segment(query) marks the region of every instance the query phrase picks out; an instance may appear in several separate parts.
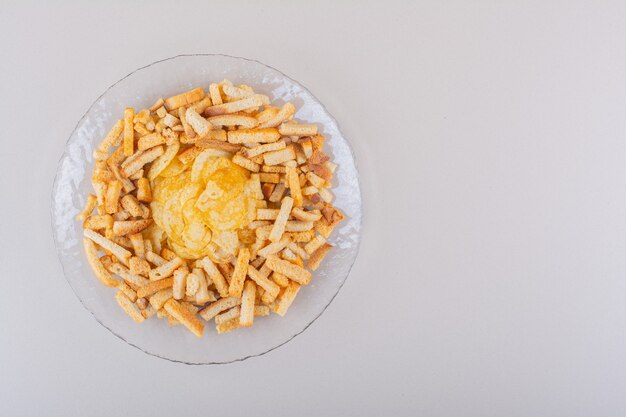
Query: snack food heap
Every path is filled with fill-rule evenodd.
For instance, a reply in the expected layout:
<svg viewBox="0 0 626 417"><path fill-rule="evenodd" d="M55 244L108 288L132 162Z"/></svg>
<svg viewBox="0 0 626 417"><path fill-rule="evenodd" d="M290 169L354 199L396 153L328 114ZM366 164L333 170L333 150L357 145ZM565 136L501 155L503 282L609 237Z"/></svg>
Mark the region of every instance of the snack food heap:
<svg viewBox="0 0 626 417"><path fill-rule="evenodd" d="M115 298L124 311L139 323L153 316L166 319L170 325L182 324L200 338L204 332L204 321L214 320L218 334L253 325L256 316L285 315L301 287L307 285L332 246L327 241L333 229L345 216L332 205L332 179L336 166L323 151L324 138L314 124L297 123L293 119L295 108L290 102L274 108L266 95L257 94L247 85L235 85L225 80L210 84L207 94L201 87L155 102L150 108L135 112L133 108L125 108L123 115L93 152L95 163L92 179L94 193L87 196L85 208L77 217L83 224L85 254L97 278L107 286L117 288Z"/></svg>

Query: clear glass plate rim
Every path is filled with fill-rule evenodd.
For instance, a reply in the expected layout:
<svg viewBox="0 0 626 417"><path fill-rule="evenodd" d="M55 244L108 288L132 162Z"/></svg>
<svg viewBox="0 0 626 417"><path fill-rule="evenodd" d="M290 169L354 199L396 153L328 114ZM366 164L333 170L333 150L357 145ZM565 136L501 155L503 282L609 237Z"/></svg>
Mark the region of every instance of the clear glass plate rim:
<svg viewBox="0 0 626 417"><path fill-rule="evenodd" d="M345 284L359 255L363 222L363 196L360 184L360 177L357 159L351 144L342 132L338 122L325 106L306 86L277 69L258 60L225 54L217 54L199 53L197 54L181 54L158 60L134 70L107 87L92 103L78 121L67 140L62 154L58 161L51 196L53 203L50 210L52 233L57 256L67 283L76 297L82 305L102 327L129 345L148 355L169 361L189 365L222 365L244 361L250 358L262 356L286 344L305 331L318 319L325 313ZM55 223L54 206L54 198L57 192L60 170L62 163L68 156L69 145L77 130L95 105L115 86L135 73L163 62L183 57L193 57L195 56L212 56L239 59L255 63L273 70L300 87L317 102L335 125L345 142L352 158L357 176L356 186L357 185L360 203L359 210L361 214L359 221L359 232L356 237L356 252L345 277L329 301L317 315L299 331L289 337L284 341L262 352L223 362L190 362L167 357L146 350L127 340L101 321L96 315L93 310L88 307L69 281L62 258L61 247L57 244L58 238Z"/></svg>

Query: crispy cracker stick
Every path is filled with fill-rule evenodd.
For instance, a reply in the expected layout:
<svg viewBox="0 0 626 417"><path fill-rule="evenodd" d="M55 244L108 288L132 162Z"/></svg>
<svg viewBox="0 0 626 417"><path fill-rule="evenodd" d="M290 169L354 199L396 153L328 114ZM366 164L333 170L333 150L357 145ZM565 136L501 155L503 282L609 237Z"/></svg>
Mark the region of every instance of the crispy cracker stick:
<svg viewBox="0 0 626 417"><path fill-rule="evenodd" d="M116 179L122 183L123 189L125 193L129 193L133 191L135 187L133 183L130 179L126 178L122 175L118 166L116 165L111 165L110 168Z"/></svg>
<svg viewBox="0 0 626 417"><path fill-rule="evenodd" d="M306 159L311 158L311 157L313 153L313 148L312 143L310 138L305 138L303 139L302 139L298 142L301 146Z"/></svg>
<svg viewBox="0 0 626 417"><path fill-rule="evenodd" d="M180 162L186 165L187 164L191 162L201 153L202 149L196 146L193 146L188 148L182 152L177 156Z"/></svg>
<svg viewBox="0 0 626 417"><path fill-rule="evenodd" d="M208 290L208 286L206 277L205 273L202 269L198 268L194 268L193 272L199 279L199 287L195 295L195 304L203 304L210 301L214 301L215 299L212 292Z"/></svg>
<svg viewBox="0 0 626 417"><path fill-rule="evenodd" d="M288 309L293 302L300 288L300 284L294 282L290 282L287 287L286 287L277 304L275 305L274 310L275 313L281 316L285 315Z"/></svg>
<svg viewBox="0 0 626 417"><path fill-rule="evenodd" d="M216 140L204 138L197 141L196 146L200 149L213 149L220 150L232 153L235 153L241 150L241 145L228 143L229 142L224 142L220 140Z"/></svg>
<svg viewBox="0 0 626 417"><path fill-rule="evenodd" d="M128 166L144 153L144 151L137 150L134 154L128 157L122 154L125 158L119 164L122 169ZM116 156L117 150L112 154L110 159L114 159L113 157ZM119 158L114 158L116 162ZM123 148L121 148L122 150L123 152Z"/></svg>
<svg viewBox="0 0 626 417"><path fill-rule="evenodd" d="M237 87L233 86L232 84L224 83L222 87L223 92L228 96L236 98L246 98L254 95L255 93L250 89L244 89Z"/></svg>
<svg viewBox="0 0 626 417"><path fill-rule="evenodd" d="M121 198L121 203L124 210L128 212L131 216L136 217L140 217L144 214L140 204L132 194L128 194Z"/></svg>
<svg viewBox="0 0 626 417"><path fill-rule="evenodd" d="M128 238L127 237L119 236L113 236L109 237L106 238L108 238L115 243L121 246L126 249L130 249L132 248L132 244ZM112 229L110 232L111 232L112 235Z"/></svg>
<svg viewBox="0 0 626 417"><path fill-rule="evenodd" d="M320 220L314 223L314 227L316 231L326 238L328 238L332 232L334 226L331 226L326 219L327 218L322 217Z"/></svg>
<svg viewBox="0 0 626 417"><path fill-rule="evenodd" d="M239 320L241 326L252 326L254 319L254 310L256 290L256 284L250 280L246 280L243 288L241 308Z"/></svg>
<svg viewBox="0 0 626 417"><path fill-rule="evenodd" d="M272 272L271 277L272 281L276 283L278 285L283 288L287 287L290 281L289 280L286 276L277 272Z"/></svg>
<svg viewBox="0 0 626 417"><path fill-rule="evenodd" d="M203 332L204 328L204 324L190 311L182 306L180 303L173 299L170 299L164 303L164 309L172 316L180 322L198 337L202 337Z"/></svg>
<svg viewBox="0 0 626 417"><path fill-rule="evenodd" d="M215 323L218 325L226 322L236 318L238 319L240 315L240 311L241 311L239 306L235 306L227 311L216 316L215 317Z"/></svg>
<svg viewBox="0 0 626 417"><path fill-rule="evenodd" d="M285 233L286 236L290 238L293 242L300 243L304 243L308 242L314 238L315 232L314 230L306 230L308 231L300 232L289 232Z"/></svg>
<svg viewBox="0 0 626 417"><path fill-rule="evenodd" d="M227 136L228 142L240 144L263 143L275 142L281 137L277 129L271 128L267 128L265 129L240 129L227 132Z"/></svg>
<svg viewBox="0 0 626 417"><path fill-rule="evenodd" d="M155 160L164 154L163 146L156 146L145 151L126 166L122 168L122 175L128 177L132 175L140 169L145 165Z"/></svg>
<svg viewBox="0 0 626 417"><path fill-rule="evenodd" d="M321 164L314 164L310 163L306 166L309 170L322 178L326 181L330 181L332 178L332 173L325 165Z"/></svg>
<svg viewBox="0 0 626 417"><path fill-rule="evenodd" d="M242 327L240 324L239 319L238 317L221 324L219 324L215 327L219 335L225 333L241 328Z"/></svg>
<svg viewBox="0 0 626 417"><path fill-rule="evenodd" d="M285 120L292 118L295 112L295 106L290 103L286 103L275 116L264 122L260 123L259 127L275 127L282 123Z"/></svg>
<svg viewBox="0 0 626 417"><path fill-rule="evenodd" d="M203 88L197 88L192 90L191 90L165 99L165 104L168 110L172 111L178 109L179 107L186 106L200 100L204 98L205 94Z"/></svg>
<svg viewBox="0 0 626 417"><path fill-rule="evenodd" d="M280 181L280 174L276 173L264 173L264 172L259 174L260 181L263 183L267 183L278 184ZM273 188L272 186L272 190L273 192ZM271 195L271 193L268 194Z"/></svg>
<svg viewBox="0 0 626 417"><path fill-rule="evenodd" d="M144 171L144 169L140 169L139 171L138 171L127 178L133 181L136 181L143 177Z"/></svg>
<svg viewBox="0 0 626 417"><path fill-rule="evenodd" d="M172 287L174 278L168 278L157 281L153 281L139 288L137 292L137 296L141 298L150 296L164 289Z"/></svg>
<svg viewBox="0 0 626 417"><path fill-rule="evenodd" d="M149 276L151 280L160 280L168 277L172 275L174 271L181 266L185 262L179 257L177 257L150 271Z"/></svg>
<svg viewBox="0 0 626 417"><path fill-rule="evenodd" d="M101 235L93 230L85 229L83 232L84 236L90 239L104 249L112 253L116 258L120 259L123 263L128 264L128 261L132 254L127 250Z"/></svg>
<svg viewBox="0 0 626 417"><path fill-rule="evenodd" d="M146 319L143 316L133 303L124 292L120 290L116 293L115 298L120 306L135 322L140 323Z"/></svg>
<svg viewBox="0 0 626 417"><path fill-rule="evenodd" d="M173 276L173 283L172 287L173 291L173 298L177 300L184 298L186 289L186 278L188 274L185 270L180 268L175 270Z"/></svg>
<svg viewBox="0 0 626 417"><path fill-rule="evenodd" d="M84 208L83 209L76 217L77 220L81 221L86 219L93 211L96 207L98 202L96 196L90 193L87 197Z"/></svg>
<svg viewBox="0 0 626 417"><path fill-rule="evenodd" d="M130 218L132 216L125 210L121 210L123 211L119 211L111 216L114 221L124 221ZM111 224L110 231L112 234L112 226Z"/></svg>
<svg viewBox="0 0 626 417"><path fill-rule="evenodd" d="M248 248L241 248L239 251L236 262L234 271L231 277L231 280L229 288L229 295L233 297L241 297L242 292L248 264L250 259L250 252Z"/></svg>
<svg viewBox="0 0 626 417"><path fill-rule="evenodd" d="M266 263L270 269L286 276L292 280L297 282L300 284L305 285L309 283L311 278L311 273L305 269L288 261L280 259L275 255L271 255L267 258Z"/></svg>
<svg viewBox="0 0 626 417"><path fill-rule="evenodd" d="M109 271L120 276L126 282L137 287L140 287L149 283L149 280L139 275L133 274L125 267L118 263L113 263L108 266Z"/></svg>
<svg viewBox="0 0 626 417"><path fill-rule="evenodd" d="M289 217L294 201L291 197L286 197L282 199L280 211L276 219L272 229L269 236L269 240L273 242L278 242L281 238L285 230L285 226Z"/></svg>
<svg viewBox="0 0 626 417"><path fill-rule="evenodd" d="M308 169L309 168L305 165L307 161L307 159L305 155L302 150L302 147L297 144L294 147L296 154L296 160L297 164L303 166L307 171ZM304 181L301 181L302 185L304 185ZM304 174L302 176L304 179Z"/></svg>
<svg viewBox="0 0 626 417"><path fill-rule="evenodd" d="M164 105L164 99L162 98L158 98L153 105L150 106L149 110L153 112L160 108Z"/></svg>
<svg viewBox="0 0 626 417"><path fill-rule="evenodd" d="M220 88L219 84L215 83L211 83L209 87L209 92L211 99L212 103L214 106L221 105L223 102L220 92Z"/></svg>
<svg viewBox="0 0 626 417"><path fill-rule="evenodd" d="M118 210L118 204L122 189L122 182L115 180L109 183L107 187L107 191L105 197L105 209L107 213L112 214L116 213Z"/></svg>
<svg viewBox="0 0 626 417"><path fill-rule="evenodd" d="M263 165L261 169L263 171L261 172L272 173L285 174L286 171L285 166L271 166Z"/></svg>
<svg viewBox="0 0 626 417"><path fill-rule="evenodd" d="M307 172L306 175L307 180L316 188L320 188L324 186L326 182L324 179L316 175L315 173L311 172Z"/></svg>
<svg viewBox="0 0 626 417"><path fill-rule="evenodd" d="M115 179L115 177L113 173L105 166L106 167L96 167L92 176L92 181L98 181L109 182Z"/></svg>
<svg viewBox="0 0 626 417"><path fill-rule="evenodd" d="M148 203L152 201L152 194L149 179L145 178L140 178L137 182L137 198L139 201Z"/></svg>
<svg viewBox="0 0 626 417"><path fill-rule="evenodd" d="M97 254L97 250L95 245L93 241L87 238L83 238L83 244L84 248L87 259L93 271L98 279L105 285L109 287L117 287L118 281L113 278L106 269L100 260Z"/></svg>
<svg viewBox="0 0 626 417"><path fill-rule="evenodd" d="M297 244L293 242L289 242L287 245L287 249L288 247L292 252L298 256L303 259L309 259L309 254L302 247Z"/></svg>
<svg viewBox="0 0 626 417"><path fill-rule="evenodd" d="M307 211L302 208L298 207L295 207L292 211L292 216L299 220L306 222L314 222L320 219L321 217L321 213L312 211Z"/></svg>
<svg viewBox="0 0 626 417"><path fill-rule="evenodd" d="M293 221L288 221L285 227L285 231L288 232L301 232L305 231L310 230L313 228L314 224L313 222Z"/></svg>
<svg viewBox="0 0 626 417"><path fill-rule="evenodd" d="M133 234L140 232L152 224L153 220L151 219L144 219L140 220L120 221L115 221L113 224L113 234L116 236L123 236Z"/></svg>
<svg viewBox="0 0 626 417"><path fill-rule="evenodd" d="M167 288L156 293L149 298L150 305L156 309L156 310L160 310L168 299L172 298L172 288Z"/></svg>
<svg viewBox="0 0 626 417"><path fill-rule="evenodd" d="M155 110L156 115L161 119L165 118L167 114L168 114L166 109L165 106L162 106Z"/></svg>
<svg viewBox="0 0 626 417"><path fill-rule="evenodd" d="M218 300L208 306L199 312L200 316L205 320L208 321L220 313L224 311L232 308L241 304L241 298L237 297L226 297Z"/></svg>
<svg viewBox="0 0 626 417"><path fill-rule="evenodd" d="M118 289L124 293L130 300L130 301L134 303L137 299L137 295L135 291L125 282L121 280L118 284Z"/></svg>
<svg viewBox="0 0 626 417"><path fill-rule="evenodd" d="M321 135L318 134L310 138L314 153L316 151L322 151L323 145L325 141L325 136Z"/></svg>
<svg viewBox="0 0 626 417"><path fill-rule="evenodd" d="M286 136L312 136L317 134L317 125L313 124L286 123L284 123L279 126L279 131L281 135Z"/></svg>
<svg viewBox="0 0 626 417"><path fill-rule="evenodd" d="M237 114L226 114L210 117L208 119L209 123L214 126L237 126L248 129L256 127L258 124L258 120L254 117Z"/></svg>
<svg viewBox="0 0 626 417"><path fill-rule="evenodd" d="M293 198L295 207L300 207L303 203L303 199L301 191L300 184L298 176L297 169L289 166L286 166L286 175L290 190L291 197Z"/></svg>
<svg viewBox="0 0 626 417"><path fill-rule="evenodd" d="M166 260L157 254L151 251L146 251L146 252L145 256L147 260L157 267L161 266L167 262Z"/></svg>
<svg viewBox="0 0 626 417"><path fill-rule="evenodd" d="M206 116L213 116L225 114L230 113L235 113L244 110L261 106L268 100L267 96L257 94L250 97L244 99L218 105L216 105L206 108L203 114Z"/></svg>
<svg viewBox="0 0 626 417"><path fill-rule="evenodd" d="M113 218L110 214L98 215L95 214L88 217L83 224L83 228L88 229L96 230L105 229L109 229L113 227Z"/></svg>
<svg viewBox="0 0 626 417"><path fill-rule="evenodd" d="M199 114L194 110L195 109L190 108L185 111L185 116L189 124L198 135L200 139L201 138L205 137L212 128L212 124L206 119ZM193 138L193 136L188 135L189 137Z"/></svg>
<svg viewBox="0 0 626 417"><path fill-rule="evenodd" d="M331 203L333 199L333 196L331 192L326 188L320 188L318 192L319 196L327 203Z"/></svg>
<svg viewBox="0 0 626 417"><path fill-rule="evenodd" d="M166 140L165 137L158 133L151 133L141 137L138 141L137 146L138 150L146 150L159 145L165 144Z"/></svg>
<svg viewBox="0 0 626 417"><path fill-rule="evenodd" d="M254 306L254 316L269 316L270 314L270 308L267 306Z"/></svg>
<svg viewBox="0 0 626 417"><path fill-rule="evenodd" d="M269 120L278 114L279 110L278 108L271 106L265 106L263 110L255 115L255 116L259 122L261 124Z"/></svg>
<svg viewBox="0 0 626 417"><path fill-rule="evenodd" d="M200 286L200 279L198 275L193 272L187 275L186 282L186 288L185 292L186 296L193 299L198 290Z"/></svg>
<svg viewBox="0 0 626 417"><path fill-rule="evenodd" d="M270 209L259 208L257 211L256 219L259 220L275 220L279 214L279 210L277 209Z"/></svg>
<svg viewBox="0 0 626 417"><path fill-rule="evenodd" d="M178 109L178 115L184 130L185 134L187 137L192 139L196 137L196 133L190 125L188 124L186 116L186 110L183 106ZM191 109L191 110L195 112L195 110Z"/></svg>
<svg viewBox="0 0 626 417"><path fill-rule="evenodd" d="M127 108L124 110L124 114L123 145L124 153L126 157L133 155L134 149L134 127L133 123L134 115L134 108Z"/></svg>
<svg viewBox="0 0 626 417"><path fill-rule="evenodd" d="M212 130L208 131L206 135L201 139L211 140L215 140L225 142L227 141L227 131L222 129L214 129L216 130Z"/></svg>
<svg viewBox="0 0 626 417"><path fill-rule="evenodd" d="M239 154L237 154L233 156L232 161L233 163L238 165L252 172L259 172L260 168L260 165L246 158Z"/></svg>
<svg viewBox="0 0 626 417"><path fill-rule="evenodd" d="M262 307L266 307L270 305L278 298L266 291L264 292L257 292L257 302L261 301L259 302L266 305ZM259 308L262 305L258 305ZM262 288L259 290L263 291Z"/></svg>
<svg viewBox="0 0 626 417"><path fill-rule="evenodd" d="M294 151L293 146L290 145L283 149L275 151L267 152L263 154L264 164L267 166L271 166L281 164L290 160L294 160L296 156Z"/></svg>
<svg viewBox="0 0 626 417"><path fill-rule="evenodd" d="M244 156L249 158L253 158L263 154L267 152L276 151L280 150L285 149L286 145L284 141L280 140L275 142L261 145L250 148L244 150Z"/></svg>
<svg viewBox="0 0 626 417"><path fill-rule="evenodd" d="M147 175L148 179L153 180L167 167L176 156L180 148L180 143L176 140L168 146L165 152L156 159L152 164L149 170Z"/></svg>
<svg viewBox="0 0 626 417"><path fill-rule="evenodd" d="M329 251L333 246L327 243L325 243L311 254L310 258L306 266L312 270L316 270L320 265L322 261Z"/></svg>
<svg viewBox="0 0 626 417"><path fill-rule="evenodd" d="M258 258L263 260L263 265L259 270L259 271L263 276L268 277L270 276L272 272L271 269L264 264L265 261L266 260L260 257Z"/></svg>
<svg viewBox="0 0 626 417"><path fill-rule="evenodd" d="M145 250L146 252L143 236L141 233L135 233L137 234L132 234L128 237L130 238L133 249L136 255L137 256L141 258L145 258Z"/></svg>
<svg viewBox="0 0 626 417"><path fill-rule="evenodd" d="M312 254L314 252L319 248L325 243L326 243L326 239L321 235L317 235L317 236L305 245L304 249L308 254Z"/></svg>
<svg viewBox="0 0 626 417"><path fill-rule="evenodd" d="M212 104L211 100L209 96L206 96L206 97L199 101L193 104L188 108L190 108L197 112L197 113L202 114L206 108L212 105Z"/></svg>
<svg viewBox="0 0 626 417"><path fill-rule="evenodd" d="M298 264L297 259L298 261L298 256L292 251L288 248L285 248L281 253L282 258L296 264Z"/></svg>
<svg viewBox="0 0 626 417"><path fill-rule="evenodd" d="M148 262L144 259L137 256L130 257L129 263L130 273L138 275L147 276L151 268Z"/></svg>
<svg viewBox="0 0 626 417"><path fill-rule="evenodd" d="M271 243L259 250L258 249L257 255L266 258L270 255L275 254L279 252L285 248L290 241L287 237L283 237L280 241Z"/></svg>
<svg viewBox="0 0 626 417"><path fill-rule="evenodd" d="M98 146L96 150L94 150L93 155L94 159L99 160L105 160L108 156L109 147L114 146L124 129L124 121L121 119L119 119L107 134L100 144Z"/></svg>
<svg viewBox="0 0 626 417"><path fill-rule="evenodd" d="M161 257L167 261L171 261L173 259L178 255L175 254L177 253L172 250L167 248L163 248L162 250L161 248Z"/></svg>
<svg viewBox="0 0 626 417"><path fill-rule="evenodd" d="M217 290L221 297L228 297L229 291L229 287L224 277L214 264L209 257L204 257L200 262L200 264L214 284Z"/></svg>
<svg viewBox="0 0 626 417"><path fill-rule="evenodd" d="M150 110L148 109L142 109L141 111L137 112L134 116L133 122L136 124L136 123L140 123L145 125L150 119Z"/></svg>
<svg viewBox="0 0 626 417"><path fill-rule="evenodd" d="M262 274L256 269L252 265L248 265L247 273L250 278L274 298L277 296L281 288L275 283Z"/></svg>

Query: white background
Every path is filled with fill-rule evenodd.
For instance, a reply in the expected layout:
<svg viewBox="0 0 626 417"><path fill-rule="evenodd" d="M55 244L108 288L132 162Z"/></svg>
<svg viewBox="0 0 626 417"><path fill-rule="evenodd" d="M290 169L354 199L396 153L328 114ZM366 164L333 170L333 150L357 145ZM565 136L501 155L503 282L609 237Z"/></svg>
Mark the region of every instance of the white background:
<svg viewBox="0 0 626 417"><path fill-rule="evenodd" d="M335 415L491 416L622 416L626 414L626 48L626 2L523 1L341 2L203 1L88 2L4 2L0 14L0 101L2 128L0 163L0 415L8 416ZM103 329L79 303L62 275L50 233L50 193L58 159L71 132L88 106L111 84L138 67L179 53L222 53L258 59L301 81L327 106L356 150L365 201L365 227L360 256L344 288L323 316L292 342L262 357L224 366L187 366L151 357L129 346Z"/></svg>

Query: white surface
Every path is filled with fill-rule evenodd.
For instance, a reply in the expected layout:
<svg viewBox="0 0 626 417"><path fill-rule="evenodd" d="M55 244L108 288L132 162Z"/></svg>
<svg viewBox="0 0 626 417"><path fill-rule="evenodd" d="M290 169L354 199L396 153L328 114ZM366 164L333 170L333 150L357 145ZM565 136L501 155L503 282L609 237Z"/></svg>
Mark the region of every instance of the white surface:
<svg viewBox="0 0 626 417"><path fill-rule="evenodd" d="M150 415L219 415L620 416L626 414L626 274L626 103L625 4L621 2L439 2L324 5L312 7L264 2L256 6L204 1L179 7L173 2L100 2L87 9L75 3L3 5L0 20L2 147L0 151L0 273L4 286L0 296L1 338L0 416ZM302 82L328 107L355 148L362 176L366 214L362 251L348 281L327 312L302 335L266 356L226 366L190 367L150 357L112 336L81 307L64 279L52 244L49 209L53 174L67 138L86 108L106 87L139 66L174 54L218 51L262 60Z"/></svg>

